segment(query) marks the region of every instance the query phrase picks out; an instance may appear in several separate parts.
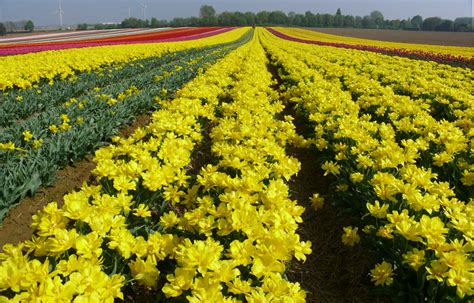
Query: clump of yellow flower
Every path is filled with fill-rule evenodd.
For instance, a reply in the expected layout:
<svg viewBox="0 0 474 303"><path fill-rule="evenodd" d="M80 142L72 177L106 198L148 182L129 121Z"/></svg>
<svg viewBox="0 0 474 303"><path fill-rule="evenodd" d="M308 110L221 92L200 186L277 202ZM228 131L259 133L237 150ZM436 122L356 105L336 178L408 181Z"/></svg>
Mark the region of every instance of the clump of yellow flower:
<svg viewBox="0 0 474 303"><path fill-rule="evenodd" d="M376 285L389 285L393 283L393 269L391 264L387 262L383 261L382 263L376 265L374 269L372 269L370 273L372 280L375 284Z"/></svg>

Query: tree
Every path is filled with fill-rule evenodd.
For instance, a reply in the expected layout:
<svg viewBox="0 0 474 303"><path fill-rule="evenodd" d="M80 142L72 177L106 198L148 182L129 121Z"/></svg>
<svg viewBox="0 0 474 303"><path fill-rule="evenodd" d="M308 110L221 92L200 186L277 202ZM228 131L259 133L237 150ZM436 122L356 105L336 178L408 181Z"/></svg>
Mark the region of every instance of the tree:
<svg viewBox="0 0 474 303"><path fill-rule="evenodd" d="M354 16L350 15L345 15L347 16L344 16L343 22L343 26L346 27L354 27L355 25L355 20Z"/></svg>
<svg viewBox="0 0 474 303"><path fill-rule="evenodd" d="M456 31L460 31L464 32L469 31L473 31L474 19L474 18L470 17L459 17L454 20L454 30Z"/></svg>
<svg viewBox="0 0 474 303"><path fill-rule="evenodd" d="M2 23L0 23L0 36L4 36L6 33L6 28L4 24Z"/></svg>
<svg viewBox="0 0 474 303"><path fill-rule="evenodd" d="M153 17L152 16L150 23L150 27L154 28L158 28L159 26L159 22L157 18Z"/></svg>
<svg viewBox="0 0 474 303"><path fill-rule="evenodd" d="M200 9L200 17L203 18L212 18L216 16L216 12L213 6L207 5L202 5Z"/></svg>
<svg viewBox="0 0 474 303"><path fill-rule="evenodd" d="M232 25L239 26L249 25L247 24L246 23L246 18L244 13L240 12L234 12L231 17L232 23Z"/></svg>
<svg viewBox="0 0 474 303"><path fill-rule="evenodd" d="M256 17L255 13L251 12L245 12L244 15L246 20L246 24L249 25L254 25L256 22Z"/></svg>
<svg viewBox="0 0 474 303"><path fill-rule="evenodd" d="M354 27L359 28L363 27L362 26L362 17L360 16L356 16L355 19L354 23Z"/></svg>
<svg viewBox="0 0 474 303"><path fill-rule="evenodd" d="M418 28L414 27L413 23L411 19L407 19L409 20L402 20L400 23L400 28L404 29L405 30L414 30Z"/></svg>
<svg viewBox="0 0 474 303"><path fill-rule="evenodd" d="M344 17L342 15L341 10L342 9L338 8L335 16L334 23L335 27L343 27L344 23Z"/></svg>
<svg viewBox="0 0 474 303"><path fill-rule="evenodd" d="M310 11L306 11L305 14L305 26L310 27L318 27L321 25L317 23L316 16Z"/></svg>
<svg viewBox="0 0 474 303"><path fill-rule="evenodd" d="M33 32L34 28L34 23L30 20L28 20L25 25L24 28L25 30L29 32Z"/></svg>
<svg viewBox="0 0 474 303"><path fill-rule="evenodd" d="M258 25L268 25L270 12L266 11L261 11L256 14L256 20Z"/></svg>
<svg viewBox="0 0 474 303"><path fill-rule="evenodd" d="M132 17L130 18L128 18L122 21L120 27L123 28L140 28L147 27L150 25L144 20ZM181 26L185 26L187 25L183 25Z"/></svg>
<svg viewBox="0 0 474 303"><path fill-rule="evenodd" d="M233 14L230 12L225 11L218 15L217 20L218 18L218 24L221 26L231 25L233 17Z"/></svg>
<svg viewBox="0 0 474 303"><path fill-rule="evenodd" d="M433 31L441 24L442 20L441 18L437 17L429 17L431 18L427 18L423 21L422 28L423 30L428 31Z"/></svg>
<svg viewBox="0 0 474 303"><path fill-rule="evenodd" d="M376 10L370 13L370 16L374 23L377 28L383 28L384 22L384 17L382 13L380 11Z"/></svg>
<svg viewBox="0 0 474 303"><path fill-rule="evenodd" d="M388 25L387 27L391 29L399 29L401 25L401 21L398 19L394 20L390 20L388 21Z"/></svg>
<svg viewBox="0 0 474 303"><path fill-rule="evenodd" d="M442 20L440 24L437 26L436 26L435 30L440 31L453 31L454 29L454 22L450 20Z"/></svg>
<svg viewBox="0 0 474 303"><path fill-rule="evenodd" d="M291 25L296 26L304 26L305 22L305 18L304 15L300 14L295 14L292 20L289 20L291 24Z"/></svg>
<svg viewBox="0 0 474 303"><path fill-rule="evenodd" d="M332 27L334 26L334 22L335 18L334 15L328 14L322 14L321 17L321 27Z"/></svg>
<svg viewBox="0 0 474 303"><path fill-rule="evenodd" d="M77 30L87 30L88 28L88 24L86 23L82 23L84 24L78 24L77 26Z"/></svg>
<svg viewBox="0 0 474 303"><path fill-rule="evenodd" d="M180 18L176 17L170 22L170 26L173 27L180 27L189 26L189 22L185 19L184 18Z"/></svg>
<svg viewBox="0 0 474 303"><path fill-rule="evenodd" d="M286 14L282 11L272 11L269 16L269 23L273 25L287 25L288 23L288 18Z"/></svg>
<svg viewBox="0 0 474 303"><path fill-rule="evenodd" d="M419 15L414 16L411 20L411 23L413 27L418 29L419 30L421 29L423 22L423 18Z"/></svg>
<svg viewBox="0 0 474 303"><path fill-rule="evenodd" d="M207 5L202 5L200 9L200 16L202 23L202 25L210 25L208 26L216 25L217 23L216 12L213 6Z"/></svg>
<svg viewBox="0 0 474 303"><path fill-rule="evenodd" d="M374 19L370 16L364 16L361 21L361 27L366 28L375 28L376 26Z"/></svg>

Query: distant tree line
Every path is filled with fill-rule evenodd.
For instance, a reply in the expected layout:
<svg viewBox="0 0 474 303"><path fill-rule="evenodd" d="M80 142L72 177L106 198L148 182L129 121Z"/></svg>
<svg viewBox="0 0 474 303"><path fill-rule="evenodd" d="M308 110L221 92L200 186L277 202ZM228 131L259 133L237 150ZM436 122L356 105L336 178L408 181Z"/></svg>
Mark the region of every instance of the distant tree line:
<svg viewBox="0 0 474 303"><path fill-rule="evenodd" d="M0 23L0 36L2 36L8 33L15 32L33 32L35 27L33 21L29 20L23 20L19 21L11 22L13 21L7 21L3 23Z"/></svg>
<svg viewBox="0 0 474 303"><path fill-rule="evenodd" d="M226 26L250 26L254 25L263 26L271 26L275 25L300 27L351 28L388 29L439 31L473 31L474 18L470 17L458 18L454 20L443 19L438 17L431 17L424 19L419 15L406 19L385 19L382 13L376 10L365 16L342 15L341 9L337 9L336 14L325 14L315 13L308 11L303 14L292 12L287 14L282 11L261 11L257 13L249 12L229 12L227 11L217 14L214 8L209 5L202 5L198 17L179 18L175 18L169 21L152 18L149 20L144 20L132 17L124 20L118 25L102 25L98 24L90 27L86 24L79 25L77 29L82 29L93 28L97 29L114 28L140 28L149 27L153 28L166 27Z"/></svg>
<svg viewBox="0 0 474 303"><path fill-rule="evenodd" d="M120 25L122 27L172 27L195 26L250 26L254 25L265 26L275 25L303 27L370 28L389 29L419 30L436 31L473 31L474 18L470 17L460 18L456 18L454 21L437 17L431 17L424 19L419 15L406 19L395 19L393 20L385 19L382 13L376 10L365 16L342 15L341 9L337 9L336 14L325 14L315 13L308 11L303 14L291 12L287 14L282 11L261 11L257 13L249 12L224 12L217 14L214 8L209 5L203 5L200 9L199 17L179 18L175 18L169 21L153 18L149 21L135 18L129 18L124 20Z"/></svg>

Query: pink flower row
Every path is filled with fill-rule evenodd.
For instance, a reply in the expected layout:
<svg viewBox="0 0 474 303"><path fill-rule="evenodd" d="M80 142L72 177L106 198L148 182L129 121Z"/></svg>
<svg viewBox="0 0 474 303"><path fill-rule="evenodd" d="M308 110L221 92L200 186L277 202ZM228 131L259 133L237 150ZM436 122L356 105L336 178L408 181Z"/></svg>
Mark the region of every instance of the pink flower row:
<svg viewBox="0 0 474 303"><path fill-rule="evenodd" d="M271 33L278 37L288 40L297 42L342 48L361 50L375 52L395 56L407 57L413 59L429 61L460 67L465 67L470 69L474 69L474 58L468 58L460 56L455 56L447 54L440 54L417 50L408 50L404 49L388 48L364 45L354 45L342 43L328 42L301 39L284 34L272 28L267 28Z"/></svg>

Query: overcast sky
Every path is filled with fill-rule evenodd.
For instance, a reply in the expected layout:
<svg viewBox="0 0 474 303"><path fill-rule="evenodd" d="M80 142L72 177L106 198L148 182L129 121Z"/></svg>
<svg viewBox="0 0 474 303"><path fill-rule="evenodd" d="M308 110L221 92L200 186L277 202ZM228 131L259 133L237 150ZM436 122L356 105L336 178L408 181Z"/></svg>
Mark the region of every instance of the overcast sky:
<svg viewBox="0 0 474 303"><path fill-rule="evenodd" d="M62 0L62 6L64 13L64 23L73 25L78 23L119 22L128 16L130 7L131 16L142 17L143 13L140 2L147 5L146 14L148 18L153 17L160 19L171 19L175 17L182 17L197 16L201 5L208 4L213 6L218 13L224 11L250 11L257 12L261 10L282 10L286 12L292 11L300 13L310 10L315 13L335 13L337 8L341 8L343 14L360 15L367 15L373 10L380 10L387 19L407 18L419 14L424 17L435 16L452 19L459 17L473 16L472 0L291 0L285 1L279 0L142 0ZM36 25L53 25L58 23L58 16L56 12L59 5L59 0L0 0L0 21L5 21L27 19L33 20Z"/></svg>

